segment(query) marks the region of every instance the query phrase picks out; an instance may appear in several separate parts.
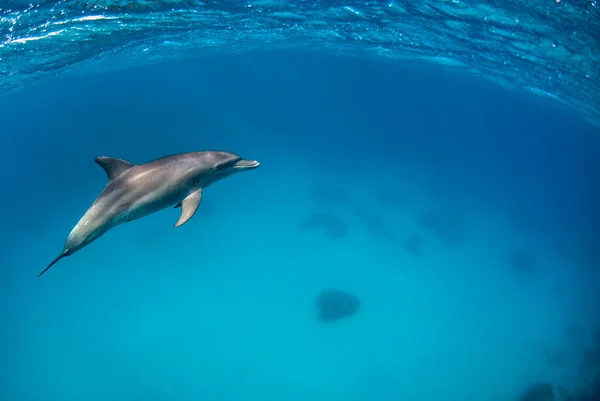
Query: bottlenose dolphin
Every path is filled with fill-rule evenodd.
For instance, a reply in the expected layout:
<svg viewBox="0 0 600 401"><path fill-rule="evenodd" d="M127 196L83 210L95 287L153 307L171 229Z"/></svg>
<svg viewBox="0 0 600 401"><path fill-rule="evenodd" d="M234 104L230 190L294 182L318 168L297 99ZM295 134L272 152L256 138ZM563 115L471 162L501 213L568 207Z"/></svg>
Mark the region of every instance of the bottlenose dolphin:
<svg viewBox="0 0 600 401"><path fill-rule="evenodd" d="M171 206L181 207L181 215L173 227L179 227L191 219L199 206L204 188L224 178L239 172L253 169L259 167L259 162L254 160L245 160L235 154L219 151L203 151L182 153L163 157L144 164L136 165L120 159L109 157L98 157L93 160L105 170L108 182L100 194L69 234L62 251L37 277L43 274L61 259L74 253L98 238L112 228L118 225L135 220Z"/></svg>

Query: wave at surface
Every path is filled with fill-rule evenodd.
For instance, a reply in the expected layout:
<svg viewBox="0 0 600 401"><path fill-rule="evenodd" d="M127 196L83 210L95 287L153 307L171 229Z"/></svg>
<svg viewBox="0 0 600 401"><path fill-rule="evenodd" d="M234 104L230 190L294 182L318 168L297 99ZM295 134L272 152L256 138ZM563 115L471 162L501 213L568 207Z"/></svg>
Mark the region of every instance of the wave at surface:
<svg viewBox="0 0 600 401"><path fill-rule="evenodd" d="M400 60L426 60L464 69L505 86L521 88L569 106L596 125L600 125L600 7L597 0L551 0L521 1L439 0L427 2L397 1L316 0L310 1L252 0L146 0L142 1L112 0L59 0L31 2L20 0L0 3L0 91L4 92L51 74L123 55L120 60L137 63L180 57L201 50L232 52L280 48L318 49L344 54Z"/></svg>

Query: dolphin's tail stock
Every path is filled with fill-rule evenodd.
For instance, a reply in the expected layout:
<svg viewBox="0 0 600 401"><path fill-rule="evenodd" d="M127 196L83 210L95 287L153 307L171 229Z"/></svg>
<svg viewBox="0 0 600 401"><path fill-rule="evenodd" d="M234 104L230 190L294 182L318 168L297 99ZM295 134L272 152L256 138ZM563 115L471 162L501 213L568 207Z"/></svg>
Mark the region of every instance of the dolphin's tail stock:
<svg viewBox="0 0 600 401"><path fill-rule="evenodd" d="M63 258L63 257L68 256L68 252L64 251L61 254L55 258L46 268L37 275L37 277L39 277L45 273L47 271L56 263Z"/></svg>

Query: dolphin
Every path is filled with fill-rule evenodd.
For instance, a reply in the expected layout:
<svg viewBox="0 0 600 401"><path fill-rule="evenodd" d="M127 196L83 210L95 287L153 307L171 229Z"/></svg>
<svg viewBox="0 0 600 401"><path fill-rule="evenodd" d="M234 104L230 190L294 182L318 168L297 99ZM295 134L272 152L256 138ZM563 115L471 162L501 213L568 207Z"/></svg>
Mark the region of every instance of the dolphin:
<svg viewBox="0 0 600 401"><path fill-rule="evenodd" d="M37 277L42 275L61 259L71 255L97 239L113 227L135 220L169 207L181 208L181 215L173 227L179 227L191 219L199 206L204 188L224 178L239 172L257 168L260 163L255 160L245 160L239 156L228 152L218 151L201 151L175 154L156 159L147 163L137 165L121 159L103 156L94 159L106 172L108 182L100 194L68 235L62 251Z"/></svg>

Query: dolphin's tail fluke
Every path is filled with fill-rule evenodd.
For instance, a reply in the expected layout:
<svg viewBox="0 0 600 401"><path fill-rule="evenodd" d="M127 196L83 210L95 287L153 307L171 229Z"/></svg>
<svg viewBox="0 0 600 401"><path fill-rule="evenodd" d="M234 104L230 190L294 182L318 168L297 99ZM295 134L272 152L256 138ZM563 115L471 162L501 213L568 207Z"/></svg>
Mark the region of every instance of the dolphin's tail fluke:
<svg viewBox="0 0 600 401"><path fill-rule="evenodd" d="M63 251L60 255L53 260L46 268L37 275L37 277L39 277L45 273L47 271L56 263L61 259L66 256L68 256L67 252L65 251Z"/></svg>

